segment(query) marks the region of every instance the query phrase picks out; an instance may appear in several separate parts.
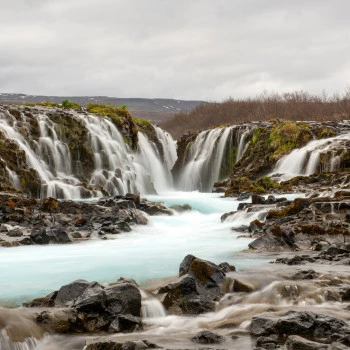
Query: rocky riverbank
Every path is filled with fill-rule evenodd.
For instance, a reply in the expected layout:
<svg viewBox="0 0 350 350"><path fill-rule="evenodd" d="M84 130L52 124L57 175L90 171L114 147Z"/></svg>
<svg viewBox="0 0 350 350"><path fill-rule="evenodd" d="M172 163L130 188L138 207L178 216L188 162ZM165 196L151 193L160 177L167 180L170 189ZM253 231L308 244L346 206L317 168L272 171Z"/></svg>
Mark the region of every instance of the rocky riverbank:
<svg viewBox="0 0 350 350"><path fill-rule="evenodd" d="M19 195L0 193L0 247L13 247L22 245L77 242L93 238L107 239L113 235L131 231L133 225L144 225L148 223L147 215L172 215L174 212L161 203L153 203L132 194L124 196L105 197L90 201L79 201L59 200L52 198L40 200Z"/></svg>
<svg viewBox="0 0 350 350"><path fill-rule="evenodd" d="M38 328L35 334L39 342L44 333L69 335L74 349L114 349L181 348L234 349L243 348L270 349L347 349L350 345L350 317L348 312L350 305L350 271L345 268L333 269L332 265L318 264L316 260L312 262L312 268L290 264L271 264L269 270L265 267L236 272L234 266L225 263L217 264L189 255L179 265L179 277L156 285L140 287L134 281L121 278L116 282L108 285L78 280L63 286L55 292L26 304L25 313ZM350 255L350 251L341 251L331 247L326 254L336 257ZM10 322L1 326L9 335L16 334L16 327L21 327ZM0 325L3 320L0 309ZM93 338L85 336L92 333Z"/></svg>

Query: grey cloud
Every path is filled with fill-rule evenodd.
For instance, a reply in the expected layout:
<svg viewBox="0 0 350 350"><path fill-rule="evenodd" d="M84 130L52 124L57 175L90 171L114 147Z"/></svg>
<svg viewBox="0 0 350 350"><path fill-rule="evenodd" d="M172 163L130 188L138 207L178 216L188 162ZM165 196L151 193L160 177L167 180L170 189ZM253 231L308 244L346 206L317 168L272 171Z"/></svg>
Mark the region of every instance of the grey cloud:
<svg viewBox="0 0 350 350"><path fill-rule="evenodd" d="M347 15L350 11L350 4L347 0L329 1L315 0L290 2L274 0L219 0L214 2L207 0L179 1L161 0L116 0L65 1L59 0L9 1L3 0L1 4L0 41L0 92L22 92L30 94L71 95L106 95L122 97L168 97L194 99L221 100L230 96L238 97L255 95L263 90L285 91L299 89L319 92L323 89L330 91L341 91L349 82L350 26Z"/></svg>

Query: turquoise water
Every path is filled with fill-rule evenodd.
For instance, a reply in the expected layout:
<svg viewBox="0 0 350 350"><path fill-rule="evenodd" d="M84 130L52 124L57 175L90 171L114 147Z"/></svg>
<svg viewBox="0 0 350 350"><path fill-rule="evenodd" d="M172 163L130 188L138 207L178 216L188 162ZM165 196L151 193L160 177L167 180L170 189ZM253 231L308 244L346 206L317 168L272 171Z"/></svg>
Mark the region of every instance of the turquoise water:
<svg viewBox="0 0 350 350"><path fill-rule="evenodd" d="M246 248L251 239L241 238L237 239L237 233L231 230L233 222L221 223L220 217L223 213L236 210L238 202L233 199L221 199L218 194L207 194L195 192L187 193L178 192L166 194L162 196L149 196L148 199L163 201L168 205L177 204L190 204L194 210L172 216L156 216L150 217L150 224L146 226L134 226L132 232L111 236L109 240L103 240L97 239L82 243L65 245L27 246L0 249L0 279L1 283L0 294L0 304L19 303L47 294L65 284L77 279L95 280L104 283L116 281L119 277L132 278L141 283L149 279L171 276L178 274L178 267L185 255L190 254L219 263L223 261L228 261L240 268L262 263L260 259L243 258L237 253ZM250 223L248 218L246 223L242 217L239 224Z"/></svg>

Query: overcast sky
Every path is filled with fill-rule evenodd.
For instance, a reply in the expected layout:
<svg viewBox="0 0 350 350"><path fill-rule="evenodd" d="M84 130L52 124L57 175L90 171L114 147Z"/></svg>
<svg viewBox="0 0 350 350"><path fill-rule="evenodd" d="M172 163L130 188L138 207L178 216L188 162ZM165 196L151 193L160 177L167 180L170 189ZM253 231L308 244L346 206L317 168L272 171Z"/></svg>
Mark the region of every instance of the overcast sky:
<svg viewBox="0 0 350 350"><path fill-rule="evenodd" d="M105 95L117 97L154 97L211 100L222 100L229 97L254 96L264 90L278 92L304 89L317 94L325 88L328 92L343 91L350 82L350 0L128 0L0 0L0 92L54 95Z"/></svg>

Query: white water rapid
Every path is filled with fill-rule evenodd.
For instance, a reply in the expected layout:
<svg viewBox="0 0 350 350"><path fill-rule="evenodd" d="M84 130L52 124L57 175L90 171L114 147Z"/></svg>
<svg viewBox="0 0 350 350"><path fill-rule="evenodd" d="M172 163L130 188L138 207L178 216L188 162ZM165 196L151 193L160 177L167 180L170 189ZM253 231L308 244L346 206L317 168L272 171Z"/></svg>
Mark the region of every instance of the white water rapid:
<svg viewBox="0 0 350 350"><path fill-rule="evenodd" d="M296 176L307 176L316 173L338 170L340 165L340 159L339 155L347 148L346 144L350 139L350 133L346 133L338 136L319 140L314 140L310 142L305 146L299 149L296 149L287 155L281 158L276 165L275 169L269 174L272 175L276 174L282 180L287 180Z"/></svg>

